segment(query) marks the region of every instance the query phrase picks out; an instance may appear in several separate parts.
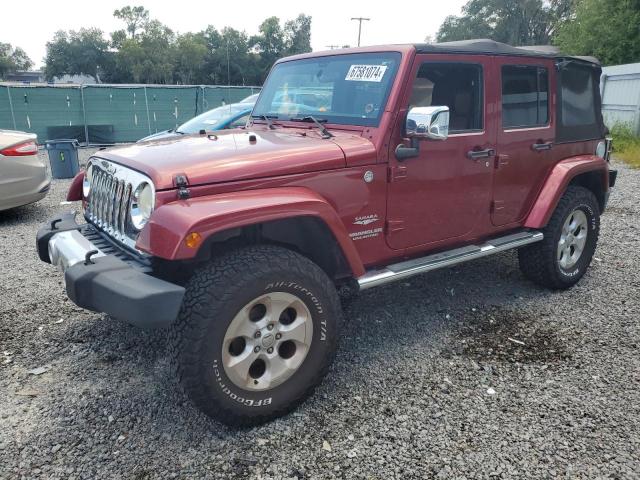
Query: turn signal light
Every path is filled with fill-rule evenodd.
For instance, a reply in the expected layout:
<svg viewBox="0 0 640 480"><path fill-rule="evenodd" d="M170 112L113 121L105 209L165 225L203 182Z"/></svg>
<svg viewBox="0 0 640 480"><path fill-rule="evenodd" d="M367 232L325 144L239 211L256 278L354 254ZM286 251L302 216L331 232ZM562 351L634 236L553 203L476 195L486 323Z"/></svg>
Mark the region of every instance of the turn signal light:
<svg viewBox="0 0 640 480"><path fill-rule="evenodd" d="M36 155L38 151L37 144L33 141L28 141L13 146L0 151L0 155L7 156L25 156Z"/></svg>
<svg viewBox="0 0 640 480"><path fill-rule="evenodd" d="M202 238L200 234L196 232L190 232L185 238L184 242L187 247L192 249L196 248L200 245Z"/></svg>

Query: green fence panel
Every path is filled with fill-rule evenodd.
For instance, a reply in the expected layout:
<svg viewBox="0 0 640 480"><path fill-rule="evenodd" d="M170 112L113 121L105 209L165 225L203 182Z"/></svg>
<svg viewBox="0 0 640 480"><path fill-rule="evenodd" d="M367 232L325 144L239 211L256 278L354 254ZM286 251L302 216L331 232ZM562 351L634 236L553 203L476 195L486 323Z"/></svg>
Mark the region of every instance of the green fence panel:
<svg viewBox="0 0 640 480"><path fill-rule="evenodd" d="M176 128L183 123L192 118L200 112L198 106L201 93L200 87L179 88L163 87L147 87L147 97L150 119L151 133Z"/></svg>
<svg viewBox="0 0 640 480"><path fill-rule="evenodd" d="M15 124L14 126L11 104L9 100L10 89L6 86L0 86L0 128L7 129L15 129Z"/></svg>
<svg viewBox="0 0 640 480"><path fill-rule="evenodd" d="M259 91L259 87L129 85L108 85L66 86L4 86L0 87L0 128L22 130L36 133L40 142L50 138L76 138L82 142L101 144L132 142L152 133L175 128L196 115L224 104L235 103Z"/></svg>
<svg viewBox="0 0 640 480"><path fill-rule="evenodd" d="M144 91L144 87L133 87L119 88L86 86L83 91L87 128L93 130L99 130L110 136L112 142L121 142L134 141L148 134L149 128ZM108 143L109 138L105 138L103 143ZM94 137L89 140L98 143Z"/></svg>
<svg viewBox="0 0 640 480"><path fill-rule="evenodd" d="M8 90L15 120L15 128L12 121L7 124L1 123L0 127L21 130L38 134L38 142L43 143L48 137L48 127L67 127L84 125L80 88L74 87L61 88L57 87L44 87L10 86Z"/></svg>

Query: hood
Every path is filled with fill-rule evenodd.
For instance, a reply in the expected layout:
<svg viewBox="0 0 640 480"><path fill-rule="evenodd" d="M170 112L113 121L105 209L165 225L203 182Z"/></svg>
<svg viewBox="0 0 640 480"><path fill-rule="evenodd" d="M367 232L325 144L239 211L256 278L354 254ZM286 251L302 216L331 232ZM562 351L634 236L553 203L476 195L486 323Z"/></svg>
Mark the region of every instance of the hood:
<svg viewBox="0 0 640 480"><path fill-rule="evenodd" d="M186 174L190 186L214 183L236 181L301 173L346 167L345 154L339 144L343 142L349 146L348 151L356 144L367 144L373 151L371 142L356 135L339 132L332 139L323 139L311 130L281 128L277 130L257 131L230 131L207 135L186 135L176 138L135 144L98 152L96 156L127 166L144 173L152 179L157 190L174 188L174 179L177 174Z"/></svg>

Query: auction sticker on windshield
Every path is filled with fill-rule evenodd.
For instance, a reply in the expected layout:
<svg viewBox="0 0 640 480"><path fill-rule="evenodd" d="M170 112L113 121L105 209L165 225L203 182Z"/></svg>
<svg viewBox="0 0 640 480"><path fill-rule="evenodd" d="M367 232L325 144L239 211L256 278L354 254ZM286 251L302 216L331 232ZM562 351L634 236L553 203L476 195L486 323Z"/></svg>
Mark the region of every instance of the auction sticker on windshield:
<svg viewBox="0 0 640 480"><path fill-rule="evenodd" d="M358 81L377 82L381 82L387 67L386 65L351 65L344 80L349 81Z"/></svg>

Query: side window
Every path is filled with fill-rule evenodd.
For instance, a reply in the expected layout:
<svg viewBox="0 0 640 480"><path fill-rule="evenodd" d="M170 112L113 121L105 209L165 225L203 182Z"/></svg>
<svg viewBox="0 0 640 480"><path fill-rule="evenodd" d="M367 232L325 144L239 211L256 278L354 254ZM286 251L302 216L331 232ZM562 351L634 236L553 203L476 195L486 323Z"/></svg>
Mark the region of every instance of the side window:
<svg viewBox="0 0 640 480"><path fill-rule="evenodd" d="M502 67L502 124L504 128L512 128L542 126L546 125L549 119L548 98L548 73L546 68L534 66L507 65Z"/></svg>
<svg viewBox="0 0 640 480"><path fill-rule="evenodd" d="M440 106L448 106L450 110L450 119L449 132L454 133L482 130L483 126L483 97L482 66L474 64L452 63L435 63L427 62L422 64L414 81L409 107Z"/></svg>
<svg viewBox="0 0 640 480"><path fill-rule="evenodd" d="M565 68L562 72L561 78L562 120L563 125L568 127L579 126L592 125L596 122L594 96L593 74L588 68Z"/></svg>
<svg viewBox="0 0 640 480"><path fill-rule="evenodd" d="M236 128L243 127L245 126L249 118L249 114L247 114L235 120L229 124L228 129L232 129Z"/></svg>

